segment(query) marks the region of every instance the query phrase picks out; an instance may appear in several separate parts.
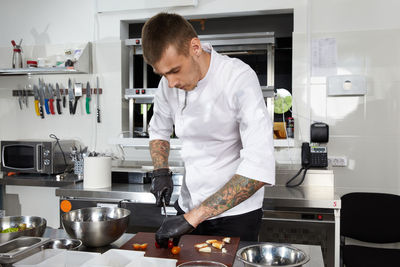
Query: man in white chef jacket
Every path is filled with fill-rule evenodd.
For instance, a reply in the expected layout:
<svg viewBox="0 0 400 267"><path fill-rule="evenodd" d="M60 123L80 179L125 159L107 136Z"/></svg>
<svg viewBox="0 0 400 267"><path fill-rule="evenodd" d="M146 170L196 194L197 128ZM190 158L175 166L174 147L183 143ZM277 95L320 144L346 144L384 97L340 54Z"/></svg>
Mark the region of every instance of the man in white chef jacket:
<svg viewBox="0 0 400 267"><path fill-rule="evenodd" d="M150 124L150 151L154 167L151 191L155 196L157 205L161 206L163 201L169 203L173 188L171 174L168 168L169 142L174 124L176 134L182 142L181 156L185 164L185 175L179 199L175 205L179 215L167 217L156 234L156 241L165 247L169 238L177 238L186 233L225 236L236 236L248 241L256 241L261 223L264 194L264 185L273 185L275 181L275 166L271 120L268 114L256 74L248 65L237 59L216 53L210 44L200 42L194 29L184 18L176 14L160 13L148 20L142 30L142 47L145 61L152 66L155 72L162 76L154 101L154 111Z"/></svg>

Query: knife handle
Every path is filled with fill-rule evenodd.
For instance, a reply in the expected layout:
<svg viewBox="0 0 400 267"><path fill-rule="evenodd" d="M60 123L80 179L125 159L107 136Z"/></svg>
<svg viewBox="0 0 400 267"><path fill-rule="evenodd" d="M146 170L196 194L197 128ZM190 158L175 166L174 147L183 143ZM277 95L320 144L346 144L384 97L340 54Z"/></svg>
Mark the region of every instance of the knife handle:
<svg viewBox="0 0 400 267"><path fill-rule="evenodd" d="M61 100L62 99L56 99L57 112L58 114L62 114L61 109L61 102L60 104Z"/></svg>
<svg viewBox="0 0 400 267"><path fill-rule="evenodd" d="M96 112L97 119L97 123L100 123L101 122L100 115L100 108L97 108L97 114Z"/></svg>
<svg viewBox="0 0 400 267"><path fill-rule="evenodd" d="M45 106L46 114L50 114L49 103L48 104L49 100L50 99L45 99Z"/></svg>
<svg viewBox="0 0 400 267"><path fill-rule="evenodd" d="M90 114L90 104L91 98L90 97L86 97L86 113L89 114Z"/></svg>
<svg viewBox="0 0 400 267"><path fill-rule="evenodd" d="M40 104L39 109L40 115L42 119L46 118L44 116L43 106L41 105Z"/></svg>
<svg viewBox="0 0 400 267"><path fill-rule="evenodd" d="M53 116L55 114L54 107L54 100L52 97L50 100L49 98L49 101L50 111Z"/></svg>
<svg viewBox="0 0 400 267"><path fill-rule="evenodd" d="M73 102L71 99L69 102L69 110L70 114L74 114L73 111Z"/></svg>
<svg viewBox="0 0 400 267"><path fill-rule="evenodd" d="M77 104L80 97L81 96L77 96L76 98L75 96L75 102L73 108L73 114L77 113L76 112Z"/></svg>
<svg viewBox="0 0 400 267"><path fill-rule="evenodd" d="M41 116L39 106L39 100L35 100L34 102L35 110L37 116Z"/></svg>

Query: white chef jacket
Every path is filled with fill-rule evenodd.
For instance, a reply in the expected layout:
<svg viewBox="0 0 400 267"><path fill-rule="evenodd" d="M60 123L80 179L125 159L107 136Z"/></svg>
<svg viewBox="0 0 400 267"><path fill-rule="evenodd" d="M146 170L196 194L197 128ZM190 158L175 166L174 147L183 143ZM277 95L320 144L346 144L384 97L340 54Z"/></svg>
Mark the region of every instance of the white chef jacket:
<svg viewBox="0 0 400 267"><path fill-rule="evenodd" d="M198 206L206 199L220 189L236 174L271 184L275 184L275 166L272 130L272 124L268 114L256 74L249 66L240 60L219 54L213 50L210 44L202 44L203 49L211 54L210 66L206 75L193 90L187 92L176 88L169 88L167 79L162 77L155 96L153 115L149 125L150 140L169 140L174 124L176 134L182 142L181 155L185 165L185 175L178 202L180 207L187 212ZM213 218L242 214L261 208L264 197L264 187L252 196L238 205Z"/></svg>

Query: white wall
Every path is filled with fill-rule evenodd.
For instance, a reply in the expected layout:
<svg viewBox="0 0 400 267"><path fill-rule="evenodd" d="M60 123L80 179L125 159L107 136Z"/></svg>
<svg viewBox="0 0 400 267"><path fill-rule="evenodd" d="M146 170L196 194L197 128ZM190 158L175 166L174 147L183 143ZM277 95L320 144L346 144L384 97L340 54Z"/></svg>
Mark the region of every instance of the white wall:
<svg viewBox="0 0 400 267"><path fill-rule="evenodd" d="M9 26L0 28L0 68L10 63L11 53L10 39L24 38L24 44L50 45L94 41L94 75L74 75L78 81L94 80L96 75L100 76L101 86L106 89L102 99L103 122L97 126L97 147L105 150L115 149L107 144L107 139L118 136L121 130L121 92L127 81L121 78L122 66L127 65L126 51L121 41L126 38L126 22L142 21L162 10L177 12L189 18L237 15L242 14L261 14L294 11L293 56L293 84L295 123L297 140L295 149L277 151L277 159L283 162L291 160L299 163L299 147L302 141L308 141L310 120L322 120L330 125L331 135L328 147L330 155L346 155L349 160L349 167L335 168L336 187L344 192L361 190L399 193L399 142L397 137L400 130L397 116L400 78L400 22L396 13L400 8L400 2L393 0L380 1L376 0L308 0L250 0L245 2L236 0L199 0L198 7L177 7L119 12L107 12L96 14L96 1L69 1L66 7L65 2L45 0L40 1L2 0L0 12L0 24ZM67 114L42 120L36 117L32 108L22 111L17 110L17 101L9 96L11 89L26 82L26 78L0 77L0 139L27 136L46 137L51 131L63 137L78 137L88 145L94 146L94 134L96 130L94 116L83 115L71 116ZM311 38L330 37L336 38L338 46L338 73L366 74L368 84L368 94L364 97L326 97L325 77L309 77L309 43ZM68 77L45 76L47 81L60 79L65 85ZM35 32L40 33L41 38L35 38Z"/></svg>

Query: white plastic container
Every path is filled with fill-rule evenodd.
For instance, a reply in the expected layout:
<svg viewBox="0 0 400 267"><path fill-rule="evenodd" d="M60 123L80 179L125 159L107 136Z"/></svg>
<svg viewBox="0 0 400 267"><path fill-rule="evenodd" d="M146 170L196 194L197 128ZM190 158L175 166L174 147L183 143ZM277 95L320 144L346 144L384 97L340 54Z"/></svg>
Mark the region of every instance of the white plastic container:
<svg viewBox="0 0 400 267"><path fill-rule="evenodd" d="M128 264L133 261L136 262L139 258L143 258L145 252L137 251L125 250L115 249L111 249L101 255L96 257L89 261L85 262L82 266L83 267L124 267Z"/></svg>
<svg viewBox="0 0 400 267"><path fill-rule="evenodd" d="M46 260L59 254L67 252L65 251L67 250L57 249L47 249L40 251L28 257L13 264L13 266L18 267L29 267L36 266Z"/></svg>
<svg viewBox="0 0 400 267"><path fill-rule="evenodd" d="M176 267L177 260L175 259L158 258L152 257L141 257L143 258L138 258L133 261L132 261L127 265L124 267L161 267L159 266L166 267Z"/></svg>
<svg viewBox="0 0 400 267"><path fill-rule="evenodd" d="M67 251L64 253L62 253L48 259L37 265L39 267L77 267L81 266L86 262L101 255L100 253L87 252L77 251Z"/></svg>

